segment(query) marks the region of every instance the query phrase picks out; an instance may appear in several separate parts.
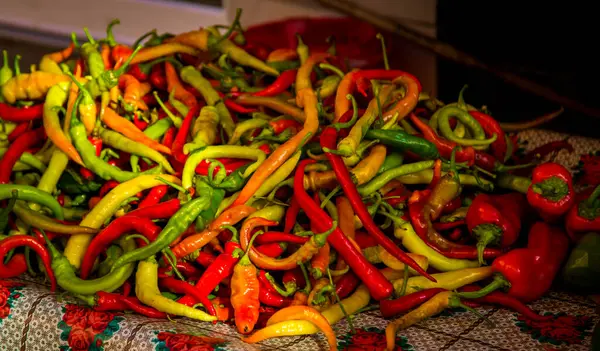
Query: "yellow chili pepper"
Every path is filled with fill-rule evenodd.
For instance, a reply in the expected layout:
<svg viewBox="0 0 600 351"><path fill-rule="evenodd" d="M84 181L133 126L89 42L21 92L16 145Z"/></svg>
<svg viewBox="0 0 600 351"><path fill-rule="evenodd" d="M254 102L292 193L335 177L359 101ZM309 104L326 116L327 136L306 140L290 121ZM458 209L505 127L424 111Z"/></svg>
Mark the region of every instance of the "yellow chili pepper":
<svg viewBox="0 0 600 351"><path fill-rule="evenodd" d="M405 264L397 259L386 250L382 247L378 245L378 253L381 260L386 266L394 270L398 270L399 271L404 270ZM417 262L418 265L425 270L427 270L429 265L428 258L422 255L413 253L408 253L407 255ZM409 268L409 274L414 275L418 275L418 273L411 268Z"/></svg>
<svg viewBox="0 0 600 351"><path fill-rule="evenodd" d="M19 100L38 100L43 98L52 86L56 85L63 82L70 82L71 80L67 75L40 71L35 71L37 72L27 74L25 73L15 76L8 80L2 87L2 95L7 103L12 104Z"/></svg>
<svg viewBox="0 0 600 351"><path fill-rule="evenodd" d="M136 296L141 302L159 311L167 313L172 315L183 316L193 319L204 321L215 321L217 317L209 315L203 311L178 303L161 295L158 285L158 264L154 256L152 256L146 260L139 262L136 274L135 290Z"/></svg>
<svg viewBox="0 0 600 351"><path fill-rule="evenodd" d="M176 177L166 174L161 174L157 175L141 175L133 179L123 183L114 188L101 199L85 217L79 225L98 229L109 219L111 218L125 200L134 196L139 192L160 185L164 184L161 178L180 186L180 180ZM69 238L63 254L75 268L79 268L81 264L83 257L92 238L92 235L74 235Z"/></svg>
<svg viewBox="0 0 600 351"><path fill-rule="evenodd" d="M421 290L435 288L443 288L449 290L454 290L466 285L488 278L492 275L492 267L480 267L478 268L468 268L449 272L432 274L432 275L438 282L433 282L422 276L417 276L409 278L405 294L409 294ZM401 292L403 284L403 279L399 279L392 282L396 293Z"/></svg>
<svg viewBox="0 0 600 351"><path fill-rule="evenodd" d="M171 42L147 48L141 49L133 59L131 65L144 62L150 61L158 58L167 56L175 54L186 54L194 56L198 56L200 51L190 46L181 43Z"/></svg>

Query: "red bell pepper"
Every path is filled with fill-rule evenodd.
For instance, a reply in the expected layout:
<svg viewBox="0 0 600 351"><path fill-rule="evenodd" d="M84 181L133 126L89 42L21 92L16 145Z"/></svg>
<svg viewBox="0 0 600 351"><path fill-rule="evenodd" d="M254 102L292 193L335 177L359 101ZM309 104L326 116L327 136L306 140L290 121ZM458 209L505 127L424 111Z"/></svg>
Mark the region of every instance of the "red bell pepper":
<svg viewBox="0 0 600 351"><path fill-rule="evenodd" d="M506 288L508 294L526 303L536 300L545 294L549 289L569 250L569 240L566 234L559 229L544 222L537 222L530 229L527 247L513 250L496 259L492 264L492 270L497 273L493 281L485 287L475 292L460 293L460 298L480 298L498 289Z"/></svg>
<svg viewBox="0 0 600 351"><path fill-rule="evenodd" d="M566 229L569 236L573 242L578 242L581 237L588 232L600 232L600 201L598 198L600 195L600 185L598 185L587 199L579 200L576 203L569 211L565 219Z"/></svg>
<svg viewBox="0 0 600 351"><path fill-rule="evenodd" d="M545 163L534 168L532 175L532 180L527 192L527 199L530 205L536 209L544 220L551 222L555 221L572 207L574 203L574 193L571 174L565 167L556 163Z"/></svg>
<svg viewBox="0 0 600 351"><path fill-rule="evenodd" d="M510 193L503 195L492 196L485 194L480 194L475 197L470 206L467 213L466 220L467 227L469 231L478 241L477 246L479 262L483 265L483 254L485 247L490 244L504 248L514 244L518 237L521 227L521 222L520 218L524 216L526 211L526 197L519 193Z"/></svg>

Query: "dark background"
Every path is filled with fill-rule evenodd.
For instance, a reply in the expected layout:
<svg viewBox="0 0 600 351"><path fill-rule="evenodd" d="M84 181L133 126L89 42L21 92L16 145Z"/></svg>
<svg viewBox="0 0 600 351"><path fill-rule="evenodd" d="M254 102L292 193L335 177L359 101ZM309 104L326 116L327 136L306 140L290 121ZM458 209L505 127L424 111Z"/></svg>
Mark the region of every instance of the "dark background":
<svg viewBox="0 0 600 351"><path fill-rule="evenodd" d="M592 5L582 1L562 2L460 1L440 0L438 4L438 38L489 63L512 71L537 82L550 86L556 91L590 106L600 107L598 82L600 78L598 67L598 21L597 13ZM527 120L557 110L560 106L520 90L483 71L466 67L440 58L438 62L438 87L440 99L445 102L456 101L458 93L464 84L470 84L465 97L467 102L477 107L488 105L494 117L504 121ZM557 119L544 127L560 131L595 137L600 137L600 119L583 115L567 110Z"/></svg>

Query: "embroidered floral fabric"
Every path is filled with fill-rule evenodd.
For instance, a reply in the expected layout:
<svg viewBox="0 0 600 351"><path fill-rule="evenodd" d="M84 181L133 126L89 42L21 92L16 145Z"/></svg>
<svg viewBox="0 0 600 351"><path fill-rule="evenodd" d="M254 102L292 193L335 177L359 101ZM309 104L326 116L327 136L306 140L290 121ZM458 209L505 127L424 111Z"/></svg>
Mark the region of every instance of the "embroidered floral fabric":
<svg viewBox="0 0 600 351"><path fill-rule="evenodd" d="M244 344L235 330L230 325L205 323L179 318L173 321L151 319L128 313L99 312L77 304L76 300L59 293L51 293L44 282L25 276L11 280L0 280L0 350L13 351L21 350L102 351L135 351L284 350L327 350L327 344L323 335L278 338L252 345ZM493 328L482 318L461 309L450 310L398 333L395 350L414 351L441 350L590 350L592 330L600 318L598 305L588 297L553 291L531 305L537 312L554 316L549 321L535 322L506 309L494 307L481 307L476 310L494 324ZM546 156L544 160L551 160L562 163L573 171L578 187L600 184L600 141L531 129L517 135L520 147L519 152L523 153L552 141L566 140L573 146L573 152L563 149ZM360 314L353 319L353 331L344 320L335 325L338 350L385 350L384 330L388 322L376 310Z"/></svg>

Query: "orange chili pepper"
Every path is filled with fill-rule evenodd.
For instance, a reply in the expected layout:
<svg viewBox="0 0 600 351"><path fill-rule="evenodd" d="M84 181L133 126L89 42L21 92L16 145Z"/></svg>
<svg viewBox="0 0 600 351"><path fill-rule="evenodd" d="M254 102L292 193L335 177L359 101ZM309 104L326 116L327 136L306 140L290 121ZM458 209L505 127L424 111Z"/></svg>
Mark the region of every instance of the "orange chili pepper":
<svg viewBox="0 0 600 351"><path fill-rule="evenodd" d="M299 97L303 102L306 119L302 130L286 142L273 151L269 156L257 169L241 191L239 195L232 205L234 206L246 203L270 175L286 161L316 133L319 126L317 106L317 99L315 93L312 89L304 89L300 92Z"/></svg>
<svg viewBox="0 0 600 351"><path fill-rule="evenodd" d="M298 106L302 107L302 99L299 92L304 89L312 89L312 83L310 77L314 67L316 64L325 60L331 56L330 54L326 53L314 53L308 58L304 64L299 68L297 73L295 87L297 95L296 100Z"/></svg>
<svg viewBox="0 0 600 351"><path fill-rule="evenodd" d="M313 278L317 279L321 278L326 273L329 266L330 256L330 245L326 242L317 252L311 259L312 272Z"/></svg>
<svg viewBox="0 0 600 351"><path fill-rule="evenodd" d="M289 305L294 306L298 306L307 305L308 303L308 294L304 291L303 290L295 292L293 300L291 304Z"/></svg>
<svg viewBox="0 0 600 351"><path fill-rule="evenodd" d="M44 55L44 57L46 57L57 63L60 63L67 59L71 56L74 51L75 46L73 42L69 46L62 50Z"/></svg>
<svg viewBox="0 0 600 351"><path fill-rule="evenodd" d="M260 303L259 298L259 294L260 284L257 276L258 272L256 268L252 263L248 255L248 249L234 268L230 284L231 292L231 303L234 309L235 323L239 332L243 334L248 334L253 330L255 325L258 320ZM256 234L250 241L249 248L252 246L252 242L256 238Z"/></svg>
<svg viewBox="0 0 600 351"><path fill-rule="evenodd" d="M69 121L70 123L70 116L72 116L72 113L79 89L76 84L71 84L67 104L67 108L65 116L65 122L63 126L63 130L66 134L69 130L71 124L66 122ZM76 65L74 75L76 78L80 78L82 69L80 65Z"/></svg>
<svg viewBox="0 0 600 351"><path fill-rule="evenodd" d="M107 107L102 117L102 120L107 126L133 140L139 142L160 152L171 155L171 151L169 148L150 138L145 134L131 122L120 116L111 108Z"/></svg>
<svg viewBox="0 0 600 351"><path fill-rule="evenodd" d="M100 52L102 59L103 60L105 69L108 70L112 69L111 57L111 49L109 45L105 44L103 44L101 48L101 52Z"/></svg>
<svg viewBox="0 0 600 351"><path fill-rule="evenodd" d="M429 189L433 189L441 179L441 169L442 163L440 159L439 159L435 161L434 165L433 176L431 181L428 187Z"/></svg>
<svg viewBox="0 0 600 351"><path fill-rule="evenodd" d="M298 59L298 55L296 49L286 48L281 48L279 49L273 50L268 56L266 61L268 62L287 61L296 60Z"/></svg>
<svg viewBox="0 0 600 351"><path fill-rule="evenodd" d="M148 106L146 104L142 99L143 95L145 95L142 89L142 84L133 76L129 74L123 74L119 79L119 88L124 89L123 102L123 108L128 112L133 112L137 109L144 111L148 110Z"/></svg>
<svg viewBox="0 0 600 351"><path fill-rule="evenodd" d="M167 89L169 93L173 92L175 98L183 103L190 109L197 105L197 101L194 95L187 90L185 88L182 84L175 68L170 62L165 62L165 72L167 83Z"/></svg>
<svg viewBox="0 0 600 351"><path fill-rule="evenodd" d="M191 235L183 240L172 249L173 252L177 258L183 257L201 248L206 245L221 232L220 228L225 225L235 225L244 218L256 211L256 209L249 206L241 205L230 208L222 213L203 231L199 233Z"/></svg>

